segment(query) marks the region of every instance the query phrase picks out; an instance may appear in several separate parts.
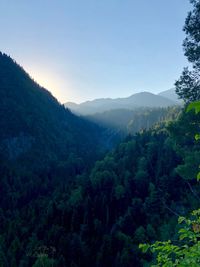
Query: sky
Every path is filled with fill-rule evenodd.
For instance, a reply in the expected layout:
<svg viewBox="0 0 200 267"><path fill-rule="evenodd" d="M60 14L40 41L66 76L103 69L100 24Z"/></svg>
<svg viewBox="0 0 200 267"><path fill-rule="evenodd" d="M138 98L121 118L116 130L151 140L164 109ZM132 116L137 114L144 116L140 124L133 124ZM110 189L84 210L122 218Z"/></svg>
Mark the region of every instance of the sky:
<svg viewBox="0 0 200 267"><path fill-rule="evenodd" d="M105 97L126 97L138 92L145 91L156 93L172 88L176 79L180 76L183 67L188 64L183 52L182 43L185 36L182 30L186 16L191 7L188 0L82 0L0 0L0 23L1 27L0 38L0 51L10 55L39 83L50 91L62 103L70 101L78 103L88 100Z"/></svg>

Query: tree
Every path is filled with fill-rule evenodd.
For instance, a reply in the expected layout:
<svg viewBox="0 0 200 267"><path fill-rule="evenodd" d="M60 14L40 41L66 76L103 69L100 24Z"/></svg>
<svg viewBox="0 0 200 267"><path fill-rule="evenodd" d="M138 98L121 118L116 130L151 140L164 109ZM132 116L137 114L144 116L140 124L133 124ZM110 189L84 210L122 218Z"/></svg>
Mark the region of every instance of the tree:
<svg viewBox="0 0 200 267"><path fill-rule="evenodd" d="M152 245L147 244L143 244L139 245L143 252L150 250L156 255L155 264L151 265L153 267L180 267L189 266L196 267L200 266L200 240L199 242L200 234L200 210L196 210L191 213L191 218L179 217L178 224L184 224L183 226L179 231L179 237L178 244L174 245L170 240L163 242L157 241Z"/></svg>
<svg viewBox="0 0 200 267"><path fill-rule="evenodd" d="M153 245L145 244L140 244L139 246L145 254L149 250L154 253L156 257L155 262L157 263L152 265L152 267L180 267L189 266L196 267L200 266L200 209L191 212L191 218L179 217L178 223L180 224L184 223L184 227L181 228L178 233L179 235L179 240L178 244L174 245L170 240L164 242L156 241ZM200 101L192 103L188 106L187 111L194 109L196 114L200 112ZM195 137L195 139L199 140L200 136L198 133ZM200 173L197 174L197 180L200 180ZM191 167L192 170L192 164Z"/></svg>
<svg viewBox="0 0 200 267"><path fill-rule="evenodd" d="M200 37L200 1L198 0L190 0L190 1L193 5L193 10L189 12L185 22L184 28L183 29L186 34L186 37L183 43L184 50L185 52L185 56L188 58L189 62L193 63L196 68L200 69L200 43L199 45Z"/></svg>
<svg viewBox="0 0 200 267"><path fill-rule="evenodd" d="M183 99L185 103L200 100L200 0L190 0L193 6L193 10L188 13L183 30L185 31L186 37L183 43L183 47L184 49L185 55L190 63L192 63L192 68L191 72L188 68L184 68L183 72L179 80L175 82L176 90L177 95L178 94L179 98Z"/></svg>
<svg viewBox="0 0 200 267"><path fill-rule="evenodd" d="M175 84L176 88L176 93L178 94L179 98L183 99L185 103L187 103L195 101L200 99L200 75L199 70L195 69L192 70L194 71L190 71L188 68L184 68L184 69L181 76L178 81L177 80Z"/></svg>

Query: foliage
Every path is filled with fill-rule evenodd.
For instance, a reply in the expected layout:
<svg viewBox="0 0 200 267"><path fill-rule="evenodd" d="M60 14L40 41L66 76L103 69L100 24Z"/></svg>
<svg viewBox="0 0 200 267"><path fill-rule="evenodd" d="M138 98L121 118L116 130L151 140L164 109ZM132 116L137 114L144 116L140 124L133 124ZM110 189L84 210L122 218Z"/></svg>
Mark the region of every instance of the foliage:
<svg viewBox="0 0 200 267"><path fill-rule="evenodd" d="M186 103L195 101L200 100L200 0L190 0L193 6L193 10L189 12L185 22L184 30L186 34L186 37L183 43L185 54L189 61L192 65L192 70L187 69L189 68L184 68L183 72L179 80L175 82L176 91L180 98L184 100Z"/></svg>
<svg viewBox="0 0 200 267"><path fill-rule="evenodd" d="M191 218L179 217L178 224L183 225L179 231L179 239L176 243L178 245L174 245L170 240L164 242L156 241L153 245L145 244L140 244L139 246L141 250L145 253L149 250L156 255L156 263L150 266L155 267L170 267L189 266L198 267L200 264L200 240L199 242L200 234L200 210L196 210L191 213Z"/></svg>
<svg viewBox="0 0 200 267"><path fill-rule="evenodd" d="M193 102L189 104L187 108L187 112L192 111L190 110L194 109L196 114L200 113L200 101L195 101L197 102Z"/></svg>
<svg viewBox="0 0 200 267"><path fill-rule="evenodd" d="M189 61L194 64L195 67L198 68L200 67L200 55L199 50L200 30L200 16L199 18L200 10L200 1L198 0L190 0L190 1L193 6L193 10L189 12L185 22L184 28L185 34L186 32L186 37L183 43L185 54Z"/></svg>
<svg viewBox="0 0 200 267"><path fill-rule="evenodd" d="M186 215L189 210L196 209L199 204L199 187L195 178L188 182L188 172L192 169L196 172L199 147L199 142L190 137L199 132L199 115L192 111L176 116L178 112L174 109L166 110L151 110L145 111L146 117L138 113L130 127L135 125L151 129L129 136L103 158L102 152L105 148L105 137L102 133L102 129L90 122L75 116L58 103L52 95L38 85L8 56L0 54L0 198L0 265L7 267L28 267L46 265L58 267L99 267L103 266L118 267L146 266L152 259L150 254L143 255L138 248L138 244L143 241L150 243L156 240L162 240L176 239L176 217ZM189 226L186 219L180 219L188 230L179 234L184 238L181 242L192 238L193 242L188 245L191 253L195 253L192 248L196 243L195 235L199 235L199 223L198 214L193 214ZM161 257L166 244L168 253L179 245L170 243L157 243L161 248ZM38 254L38 248L53 248L54 254L44 251ZM163 122L151 128L154 121ZM195 159L190 155L191 150L195 155ZM164 120L159 118L161 113Z"/></svg>
<svg viewBox="0 0 200 267"><path fill-rule="evenodd" d="M192 111L190 110L194 109L196 114L200 113L200 101L195 101L197 102L190 103L187 108L187 112ZM195 136L195 140L198 141L200 140L200 134L198 133L196 133ZM200 178L200 171L197 175L197 179L199 182ZM199 165L200 167L200 164Z"/></svg>
<svg viewBox="0 0 200 267"><path fill-rule="evenodd" d="M196 70L191 71L187 68L184 68L183 72L178 81L177 80L175 84L176 88L176 92L179 96L179 98L183 99L186 103L195 101L200 99L200 81L199 70L195 69Z"/></svg>
<svg viewBox="0 0 200 267"><path fill-rule="evenodd" d="M179 217L178 221L179 225L184 223L184 225L179 231L179 241L177 245L174 245L171 240L163 242L157 241L152 245L146 244L140 244L139 248L145 253L150 249L153 254L156 255L156 263L151 266L157 267L162 266L166 267L185 266L189 266L198 267L200 264L200 240L199 242L200 236L200 209L194 210L191 214L191 218L188 219L184 217ZM194 109L196 114L200 113L200 101L199 101L188 104L187 111L188 112ZM190 171L188 174L188 177L196 161L194 157L190 164ZM197 180L199 181L200 177L200 173L197 174ZM196 134L194 139L198 140L198 134Z"/></svg>
<svg viewBox="0 0 200 267"><path fill-rule="evenodd" d="M174 149L172 139L165 129L156 129L129 137L101 160L97 161L93 168L84 173L76 173L76 167L70 178L66 168L62 171L54 166L46 173L45 169L39 176L32 173L18 174L14 169L11 173L10 167L6 164L0 166L2 191L0 197L2 212L0 210L0 232L2 239L8 241L2 241L2 260L6 259L11 266L31 266L36 263L27 251L35 251L35 248L44 245L49 247L54 246L56 250L55 257L56 263L59 267L72 266L107 266L116 267L143 266L142 257L137 247L139 243L145 240L150 242L161 237L170 238L174 233L175 223L174 214L197 207L198 202L183 179L176 172L176 167L182 163L182 159ZM70 167L78 166L72 157ZM186 199L190 199L190 204L186 204ZM166 231L166 225L168 225L168 231Z"/></svg>

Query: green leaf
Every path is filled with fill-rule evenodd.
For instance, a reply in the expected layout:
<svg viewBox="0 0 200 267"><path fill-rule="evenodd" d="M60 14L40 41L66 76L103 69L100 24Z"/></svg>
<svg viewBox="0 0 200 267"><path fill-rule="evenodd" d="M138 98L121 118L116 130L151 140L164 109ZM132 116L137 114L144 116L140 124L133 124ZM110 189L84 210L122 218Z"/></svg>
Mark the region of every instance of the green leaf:
<svg viewBox="0 0 200 267"><path fill-rule="evenodd" d="M200 101L195 101L197 102L193 102L189 104L186 111L188 112L194 109L195 109L195 112L196 114L200 112Z"/></svg>
<svg viewBox="0 0 200 267"><path fill-rule="evenodd" d="M143 253L146 253L150 247L150 245L148 244L139 244L139 248L141 249Z"/></svg>
<svg viewBox="0 0 200 267"><path fill-rule="evenodd" d="M195 136L195 140L198 140L196 141L200 140L200 134L196 134Z"/></svg>
<svg viewBox="0 0 200 267"><path fill-rule="evenodd" d="M181 224L184 220L185 222L185 217L182 217L182 216L178 218L178 223Z"/></svg>

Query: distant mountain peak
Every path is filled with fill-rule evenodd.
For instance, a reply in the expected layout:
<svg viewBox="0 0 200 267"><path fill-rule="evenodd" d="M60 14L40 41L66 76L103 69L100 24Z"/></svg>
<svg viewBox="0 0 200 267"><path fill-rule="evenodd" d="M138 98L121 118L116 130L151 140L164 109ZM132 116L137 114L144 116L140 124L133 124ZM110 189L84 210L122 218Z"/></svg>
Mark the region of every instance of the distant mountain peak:
<svg viewBox="0 0 200 267"><path fill-rule="evenodd" d="M181 103L181 101L178 97L178 96L175 91L175 88L171 88L171 89L166 90L159 93L158 95L159 95L174 101L177 103Z"/></svg>
<svg viewBox="0 0 200 267"><path fill-rule="evenodd" d="M157 95L150 92L144 91L143 91L124 98L118 98L114 99L110 98L104 98L96 99L92 101L87 101L80 104L71 103L69 102L64 105L74 112L83 115L89 115L101 112L103 112L115 109L132 109L132 110L139 107L165 107L172 106L177 104L176 99L174 102L173 99L168 98L163 95Z"/></svg>

